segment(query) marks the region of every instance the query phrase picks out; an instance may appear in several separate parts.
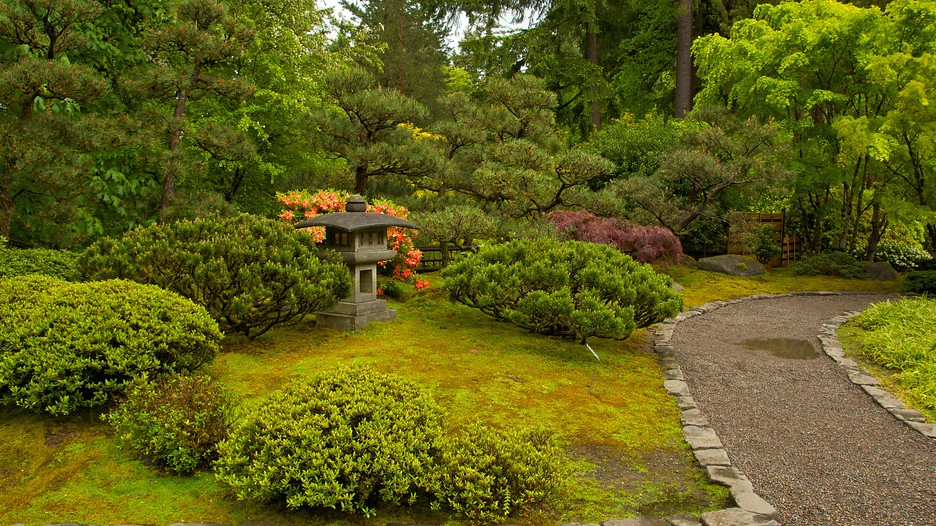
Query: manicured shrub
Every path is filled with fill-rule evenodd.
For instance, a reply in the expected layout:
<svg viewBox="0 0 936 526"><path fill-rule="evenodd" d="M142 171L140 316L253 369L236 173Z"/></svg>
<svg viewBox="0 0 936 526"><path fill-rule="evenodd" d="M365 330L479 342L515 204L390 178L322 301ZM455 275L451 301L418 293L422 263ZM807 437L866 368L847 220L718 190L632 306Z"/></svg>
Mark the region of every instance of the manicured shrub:
<svg viewBox="0 0 936 526"><path fill-rule="evenodd" d="M206 375L170 375L152 381L141 377L130 384L125 398L102 418L114 428L116 438L151 464L170 473L186 474L207 466L216 456L216 444L226 437L230 419L231 403L218 384Z"/></svg>
<svg viewBox="0 0 936 526"><path fill-rule="evenodd" d="M45 249L40 248L32 249L22 249L10 248L0 241L0 278L17 276L29 274L37 274L51 276L70 281L76 281L80 278L76 265L79 254L70 251Z"/></svg>
<svg viewBox="0 0 936 526"><path fill-rule="evenodd" d="M913 271L906 274L901 288L905 291L922 294L927 294L936 295L936 270L927 270L925 271Z"/></svg>
<svg viewBox="0 0 936 526"><path fill-rule="evenodd" d="M410 503L432 487L435 452L433 443L442 435L441 413L431 396L414 384L394 375L384 375L360 369L341 368L312 378L294 381L262 402L232 428L229 438L219 445L219 458L214 466L218 480L231 487L239 499L284 500L288 508L323 507L372 516L378 503Z"/></svg>
<svg viewBox="0 0 936 526"><path fill-rule="evenodd" d="M501 431L475 423L448 439L441 449L439 467L439 485L434 506L447 508L478 523L497 523L516 511L544 500L558 487L567 471L567 463L554 435L539 429L524 429Z"/></svg>
<svg viewBox="0 0 936 526"><path fill-rule="evenodd" d="M568 239L608 245L628 254L638 261L644 263L650 263L661 259L678 264L683 258L682 247L679 240L670 230L660 226L644 226L617 218L601 217L586 211L555 211L549 215L549 222Z"/></svg>
<svg viewBox="0 0 936 526"><path fill-rule="evenodd" d="M70 283L50 277L31 275L0 280L0 377L0 403L63 416L79 408L98 406L122 393L129 380L144 375L156 376L163 373L194 370L213 359L216 354L221 334L217 325L203 308L176 294L156 287L118 280L86 283Z"/></svg>
<svg viewBox="0 0 936 526"><path fill-rule="evenodd" d="M124 278L143 283L157 285L186 297L205 307L225 332L239 332L250 337L256 337L278 325L299 321L307 314L327 308L349 293L351 285L350 273L336 254L330 253L323 259L317 258L315 243L308 235L296 231L288 224L245 214L232 217L216 217L134 229L120 239L104 238L88 248L79 261L82 274L90 279Z"/></svg>
<svg viewBox="0 0 936 526"><path fill-rule="evenodd" d="M575 241L562 242L549 239L516 241L482 247L477 254L459 259L445 270L446 286L453 298L500 320L509 322L534 332L584 340L591 336L622 339L628 337L636 328L645 327L678 313L682 307L682 299L671 287L672 279L656 272L648 265L642 264L608 246Z"/></svg>
<svg viewBox="0 0 936 526"><path fill-rule="evenodd" d="M804 257L792 265L793 273L797 275L822 275L837 276L847 278L866 278L868 274L864 271L863 264L850 254L843 252L825 252Z"/></svg>

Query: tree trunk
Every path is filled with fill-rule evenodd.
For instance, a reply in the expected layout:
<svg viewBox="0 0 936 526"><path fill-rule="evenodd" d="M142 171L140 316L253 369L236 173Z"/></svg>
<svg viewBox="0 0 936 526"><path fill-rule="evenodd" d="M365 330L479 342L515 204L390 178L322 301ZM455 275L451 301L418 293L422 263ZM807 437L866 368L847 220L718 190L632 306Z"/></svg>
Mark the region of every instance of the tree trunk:
<svg viewBox="0 0 936 526"><path fill-rule="evenodd" d="M169 158L160 206L158 221L162 224L166 219L167 213L174 197L174 186L181 169L178 153L181 143L184 114L187 98L200 78L201 62L196 60L193 68L191 80L187 87L179 91L176 107L173 114L168 140Z"/></svg>
<svg viewBox="0 0 936 526"><path fill-rule="evenodd" d="M355 171L355 191L358 195L363 196L365 195L366 184L368 179L368 175L367 172L368 168L367 163L358 166Z"/></svg>
<svg viewBox="0 0 936 526"><path fill-rule="evenodd" d="M15 201L13 197L12 181L13 166L7 165L0 174L0 236L9 239L11 231L13 212Z"/></svg>
<svg viewBox="0 0 936 526"><path fill-rule="evenodd" d="M597 34L590 26L586 33L587 57L591 64L598 66L598 57ZM601 130L601 103L597 98L591 102L590 114L591 112L591 128L593 132Z"/></svg>
<svg viewBox="0 0 936 526"><path fill-rule="evenodd" d="M674 117L683 118L688 114L692 106L692 67L691 56L693 13L693 0L679 0L678 13L676 66L676 80L674 106Z"/></svg>

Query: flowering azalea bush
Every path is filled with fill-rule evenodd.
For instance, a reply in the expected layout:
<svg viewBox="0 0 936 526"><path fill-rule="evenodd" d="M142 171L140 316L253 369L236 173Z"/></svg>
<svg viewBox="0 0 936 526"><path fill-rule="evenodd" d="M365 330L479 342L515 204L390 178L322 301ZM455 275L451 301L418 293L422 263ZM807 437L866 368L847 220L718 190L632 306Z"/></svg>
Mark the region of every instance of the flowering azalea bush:
<svg viewBox="0 0 936 526"><path fill-rule="evenodd" d="M321 190L313 194L303 189L282 194L277 194L277 199L285 208L279 217L284 221L295 224L303 220L334 212L343 212L346 203L351 194L343 191L329 190ZM421 262L422 254L414 245L409 229L390 227L387 232L388 248L396 250L397 254L390 262L391 276L395 279L411 282L415 280L416 288L427 288L429 283L424 280L417 279L413 271ZM381 213L402 219L407 219L408 211L405 207L399 206L385 200L375 200L367 205L367 211ZM306 229L318 244L324 241L325 232L323 227L311 227ZM385 266L386 262L381 262L380 266Z"/></svg>

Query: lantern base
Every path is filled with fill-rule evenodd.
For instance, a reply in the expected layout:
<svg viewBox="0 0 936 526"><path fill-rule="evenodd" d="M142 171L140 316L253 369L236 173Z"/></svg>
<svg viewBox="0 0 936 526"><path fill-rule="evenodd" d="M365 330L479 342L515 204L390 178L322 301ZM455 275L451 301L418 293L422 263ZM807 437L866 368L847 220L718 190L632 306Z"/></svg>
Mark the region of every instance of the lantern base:
<svg viewBox="0 0 936 526"><path fill-rule="evenodd" d="M317 325L341 331L356 331L361 329L368 323L375 321L392 321L396 319L396 311L388 308L385 300L379 299L360 303L341 301L327 311L321 311L316 314L316 321Z"/></svg>

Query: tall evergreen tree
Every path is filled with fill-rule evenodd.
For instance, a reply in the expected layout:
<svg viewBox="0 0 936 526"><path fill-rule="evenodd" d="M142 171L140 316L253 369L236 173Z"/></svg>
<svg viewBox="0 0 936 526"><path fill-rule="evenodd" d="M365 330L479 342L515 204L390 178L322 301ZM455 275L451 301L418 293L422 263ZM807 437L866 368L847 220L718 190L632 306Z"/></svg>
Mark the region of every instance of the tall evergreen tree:
<svg viewBox="0 0 936 526"><path fill-rule="evenodd" d="M159 163L162 174L162 195L160 201L160 217L164 220L174 199L177 179L185 172L186 152L183 146L183 136L194 135L184 133L189 121L186 111L189 103L203 97L213 95L229 101L243 100L252 91L232 67L252 35L223 5L213 0L182 0L168 5L166 10L154 17L152 29L143 35L143 48L151 60L133 72L128 82L145 101L143 106L148 112L147 120L164 133L163 161Z"/></svg>
<svg viewBox="0 0 936 526"><path fill-rule="evenodd" d="M36 231L62 219L56 214L67 212L71 201L86 190L86 182L82 176L88 168L88 157L82 153L93 148L93 135L87 132L82 106L100 97L106 90L105 81L88 68L68 61L68 53L85 45L81 31L82 25L92 22L100 11L98 4L85 0L4 0L0 5L0 236L30 243L47 235Z"/></svg>

